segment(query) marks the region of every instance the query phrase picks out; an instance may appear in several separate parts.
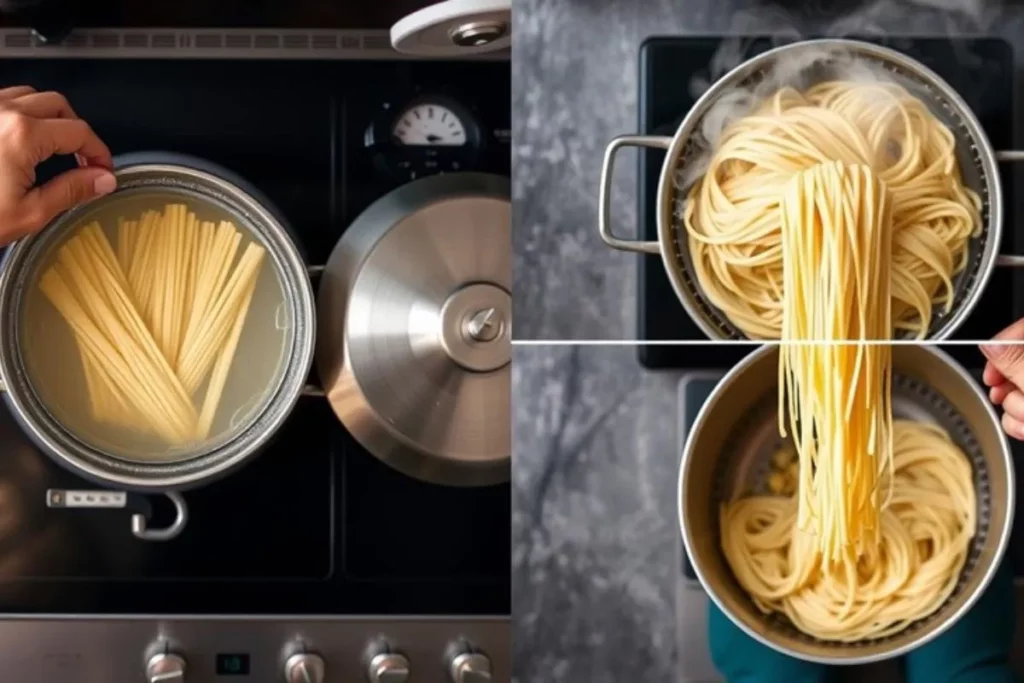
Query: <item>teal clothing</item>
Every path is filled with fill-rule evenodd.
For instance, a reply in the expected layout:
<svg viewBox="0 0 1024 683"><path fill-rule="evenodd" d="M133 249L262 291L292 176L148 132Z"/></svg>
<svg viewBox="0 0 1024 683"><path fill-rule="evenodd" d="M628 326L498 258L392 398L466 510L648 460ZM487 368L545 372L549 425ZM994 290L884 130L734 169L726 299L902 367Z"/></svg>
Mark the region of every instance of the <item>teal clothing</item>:
<svg viewBox="0 0 1024 683"><path fill-rule="evenodd" d="M948 631L905 657L905 680L909 683L1017 683L1008 663L1015 626L1016 608L1011 571L1005 566L998 571L987 590L971 610ZM709 614L709 638L712 661L728 683L827 683L832 680L833 669L827 666L805 662L779 653L747 636L711 603Z"/></svg>

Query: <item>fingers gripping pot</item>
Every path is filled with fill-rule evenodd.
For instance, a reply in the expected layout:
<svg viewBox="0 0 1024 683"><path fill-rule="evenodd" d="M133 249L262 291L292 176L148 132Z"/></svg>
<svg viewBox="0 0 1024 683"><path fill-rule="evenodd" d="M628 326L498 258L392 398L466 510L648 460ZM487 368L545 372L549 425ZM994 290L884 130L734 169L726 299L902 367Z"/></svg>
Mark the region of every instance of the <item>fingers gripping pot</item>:
<svg viewBox="0 0 1024 683"><path fill-rule="evenodd" d="M184 507L175 491L204 484L237 468L260 451L289 414L304 387L313 359L315 323L312 289L305 264L284 220L256 189L227 170L200 159L163 153L140 153L115 159L118 190L113 194L81 206L62 215L38 233L15 244L6 253L0 278L0 325L4 331L0 352L0 372L6 385L5 400L26 433L47 455L80 475L110 487L147 492L170 491L183 524ZM59 245L86 222L112 223L120 214L129 216L173 202L182 203L211 220L228 220L266 252L231 373L249 382L240 407L224 418L216 435L187 451L168 458L130 458L71 429L54 401L46 401L46 386L39 379L49 374L49 386L81 377L82 365L72 351L43 366L63 364L63 370L26 363L63 322L52 307L46 323L40 322L48 305L39 304L39 274ZM254 348L270 347L275 352L257 369L248 356L239 361L246 344ZM260 299L261 286L276 294Z"/></svg>
<svg viewBox="0 0 1024 683"><path fill-rule="evenodd" d="M511 303L509 182L502 177L475 173L456 173L426 178L402 186L374 203L349 226L326 263L319 285L317 366L326 396L345 427L373 455L403 473L431 483L455 486L482 486L508 481L510 474L510 422L509 418Z"/></svg>
<svg viewBox="0 0 1024 683"><path fill-rule="evenodd" d="M947 355L933 346L893 346L893 411L896 417L937 424L946 430L971 461L976 493L978 526L955 591L936 612L890 637L852 643L835 643L814 639L796 630L786 619L764 616L735 579L721 549L718 519L721 504L749 491L763 490L771 456L778 445L778 345L764 346L746 357L721 380L700 410L684 446L678 481L678 515L685 547L698 578L713 601L738 627L760 642L792 657L829 664L859 664L896 657L939 636L963 616L985 591L1006 550L1013 521L1016 491L1012 455L997 417L977 382Z"/></svg>
<svg viewBox="0 0 1024 683"><path fill-rule="evenodd" d="M803 89L817 83L844 77L842 69L852 61L887 75L922 100L955 135L957 159L964 184L976 192L982 201L980 234L969 241L966 266L954 280L954 301L949 313L936 309L926 336L931 339L948 339L971 313L996 266L1024 266L1024 257L998 254L1003 224L1003 197L997 161L1024 161L1024 151L995 151L977 119L961 96L933 71L907 55L885 47L853 40L826 39L797 42L770 50L744 62L714 83L687 113L673 136L618 136L607 147L602 168L599 197L599 231L603 242L615 249L660 256L668 278L686 312L710 339L743 339L747 336L708 298L696 276L682 211L689 189L680 180L699 177L695 171L705 150L699 135L705 124L721 124L721 105L727 106L737 91L752 89L769 78ZM620 149L631 146L665 150L665 157L657 188L657 241L630 240L615 235L611 223L611 188L615 156Z"/></svg>

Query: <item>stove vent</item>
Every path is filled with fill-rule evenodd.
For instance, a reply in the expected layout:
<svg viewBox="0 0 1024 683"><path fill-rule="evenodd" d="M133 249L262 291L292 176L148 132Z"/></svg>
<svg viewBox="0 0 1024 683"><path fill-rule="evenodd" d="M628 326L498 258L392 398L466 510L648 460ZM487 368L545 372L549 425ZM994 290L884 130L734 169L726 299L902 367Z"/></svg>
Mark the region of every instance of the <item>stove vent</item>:
<svg viewBox="0 0 1024 683"><path fill-rule="evenodd" d="M388 30L288 30L244 29L75 29L62 42L51 44L29 28L2 28L0 32L0 57L95 58L238 59L284 59L405 60L415 58L393 50ZM510 50L502 52L455 56L460 60L509 60Z"/></svg>

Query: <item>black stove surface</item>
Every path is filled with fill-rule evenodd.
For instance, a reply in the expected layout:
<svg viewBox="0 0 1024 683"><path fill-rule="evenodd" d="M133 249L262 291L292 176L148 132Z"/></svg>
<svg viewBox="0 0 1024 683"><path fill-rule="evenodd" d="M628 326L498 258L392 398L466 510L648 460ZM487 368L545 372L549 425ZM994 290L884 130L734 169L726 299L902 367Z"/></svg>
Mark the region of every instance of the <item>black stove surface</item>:
<svg viewBox="0 0 1024 683"><path fill-rule="evenodd" d="M167 542L145 542L131 535L130 514L141 511L155 527L166 526L174 514L167 497L128 494L128 510L46 508L46 489L95 490L94 486L61 469L33 447L4 407L0 416L0 614L496 614L510 612L510 486L458 489L425 484L393 471L361 448L339 423L323 398L304 397L267 450L238 472L184 495L190 518L181 535ZM202 157L231 169L256 185L291 222L310 264L322 264L347 225L373 201L409 179L409 168L387 162L388 148L365 149L365 133L372 125L395 118L407 102L442 100L481 132L479 153L462 168L509 175L509 68L507 63L39 60L3 60L3 85L22 84L61 91L117 154L143 150L173 151ZM41 178L61 169L56 163L41 171Z"/></svg>
<svg viewBox="0 0 1024 683"><path fill-rule="evenodd" d="M684 440L695 422L699 411L719 381L722 375L714 376L709 375L698 378L691 378L683 390L682 397L684 404L681 429ZM1016 577L1020 578L1024 577L1024 524L1014 524L1006 556ZM1018 488L1020 485L1022 467L1024 467L1024 443L1013 439L1009 439L1015 465L1014 469ZM681 571L686 578L696 582L697 576L684 548L681 554L682 564ZM975 378L981 386L981 373L976 371ZM1018 511L1022 504L1018 498L1017 507ZM1021 519L1018 514L1014 519Z"/></svg>
<svg viewBox="0 0 1024 683"><path fill-rule="evenodd" d="M958 91L978 117L995 149L1012 149L1015 138L1012 46L1000 39L891 38L882 42L915 58L938 73ZM639 129L643 133L672 135L702 90L694 84L708 83L718 76L708 70L727 39L718 37L655 37L646 41L640 51ZM649 341L708 339L684 311L667 277L659 255L639 255L638 260L638 339ZM975 309L953 339L987 339L1023 315L1021 284L1011 269L997 267ZM708 344L695 347L638 345L639 362L650 368L729 367L750 351L748 347ZM664 157L663 151L643 150L639 154L638 232L641 239L657 240L656 209L657 185ZM1004 192L1004 226L1001 253L1017 253L1024 245L1014 229L1013 175L1005 165L1002 169ZM753 56L778 44L767 38L754 37L729 40L729 47L736 47L736 61ZM977 366L976 348L950 348L951 355L971 367Z"/></svg>

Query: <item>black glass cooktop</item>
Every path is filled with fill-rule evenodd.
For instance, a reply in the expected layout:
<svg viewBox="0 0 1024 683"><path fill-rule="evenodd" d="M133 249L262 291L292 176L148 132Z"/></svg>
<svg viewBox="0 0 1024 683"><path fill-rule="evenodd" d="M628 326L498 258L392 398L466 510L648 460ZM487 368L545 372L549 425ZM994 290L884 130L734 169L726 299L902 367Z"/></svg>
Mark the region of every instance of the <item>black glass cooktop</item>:
<svg viewBox="0 0 1024 683"><path fill-rule="evenodd" d="M707 84L719 76L723 54L730 53L732 65L777 45L767 38L730 39L726 51L724 37L655 37L645 42L640 51L639 129L644 133L672 135ZM978 117L995 149L1012 149L1015 138L1013 83L1013 48L1005 41L993 38L954 40L939 38L891 38L882 42L915 58L938 73L958 91ZM708 338L687 315L670 284L659 255L639 255L638 260L638 338L645 340L703 340ZM975 310L953 338L958 339L987 339L1023 315L1020 279L1008 268L996 268ZM738 361L750 348L709 344L696 347L638 346L640 362L649 368L698 367L727 367ZM657 185L664 157L663 151L642 150L639 157L638 232L642 239L657 240L656 209ZM1001 253L1018 253L1024 246L1014 229L1013 174L1006 166L1002 170L1004 193L1004 228ZM962 362L977 364L975 348L950 348L951 354Z"/></svg>
<svg viewBox="0 0 1024 683"><path fill-rule="evenodd" d="M184 495L190 517L182 535L165 542L145 542L131 535L130 515L143 512L153 527L167 526L174 514L167 497L129 494L126 510L47 508L47 489L96 489L53 463L32 446L4 407L0 417L0 613L161 614L501 614L510 612L510 486L458 489L420 483L390 469L360 447L339 424L323 397L304 396L269 448L239 472ZM322 264L347 225L371 202L416 175L449 169L446 157L400 148L387 136L368 149L368 129L386 130L401 119L406 105L444 106L479 143L471 154L458 157L458 168L509 175L509 72L508 63L3 60L0 85L26 84L61 91L116 153L161 150L197 155L229 168L255 184L290 221L311 264ZM42 178L62 168L58 162L42 170Z"/></svg>
<svg viewBox="0 0 1024 683"><path fill-rule="evenodd" d="M699 411L719 381L721 375L710 374L690 379L681 392L682 407L681 414L681 443L684 443L689 431L695 422ZM1014 524L1006 556L1017 578L1024 578L1024 524ZM1010 443L1015 465L1015 474L1019 487L1024 458L1024 443L1010 438ZM681 570L684 577L692 581L697 581L697 576L684 548L681 554L682 563ZM975 379L981 384L981 372L975 372ZM952 347L943 347L943 351L950 352ZM1017 505L1019 510L1022 502L1018 499ZM1014 519L1020 519L1019 513ZM978 365L977 360L972 365ZM972 353L979 353L976 349Z"/></svg>

